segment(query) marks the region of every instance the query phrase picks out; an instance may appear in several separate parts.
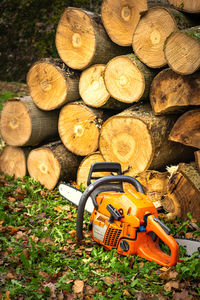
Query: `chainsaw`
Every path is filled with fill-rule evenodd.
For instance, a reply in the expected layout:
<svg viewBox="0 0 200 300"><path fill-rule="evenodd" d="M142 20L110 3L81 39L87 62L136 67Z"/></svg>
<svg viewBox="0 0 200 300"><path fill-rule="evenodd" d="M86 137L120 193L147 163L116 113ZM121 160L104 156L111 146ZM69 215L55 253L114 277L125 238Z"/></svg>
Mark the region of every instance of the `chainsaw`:
<svg viewBox="0 0 200 300"><path fill-rule="evenodd" d="M171 266L177 264L179 253L179 247L177 243L187 246L186 240L180 238L176 241L170 233L170 229L158 218L158 212L154 205L144 193L142 185L133 177L121 175L121 165L118 163L108 163L95 163L91 166L88 178L86 190L83 192L67 184L63 183L59 184L59 193L78 207L76 227L76 232L78 241L84 240L83 231L84 210L86 209L91 215L89 227L93 240L102 245L107 250L116 249L119 254L124 255L137 255L150 261L153 261L163 266ZM109 172L114 175L102 177L96 177L92 174L96 172ZM191 254L200 247L200 242L194 241L193 247L188 250ZM166 244L170 251L169 255L163 252L160 247L161 242ZM123 183L129 183L129 188L124 193Z"/></svg>

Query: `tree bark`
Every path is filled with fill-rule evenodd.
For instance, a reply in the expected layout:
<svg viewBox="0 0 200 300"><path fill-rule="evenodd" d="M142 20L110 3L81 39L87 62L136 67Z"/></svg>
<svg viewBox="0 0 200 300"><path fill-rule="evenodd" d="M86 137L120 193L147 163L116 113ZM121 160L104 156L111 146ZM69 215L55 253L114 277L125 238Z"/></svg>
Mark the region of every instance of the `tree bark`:
<svg viewBox="0 0 200 300"><path fill-rule="evenodd" d="M27 163L30 176L38 180L43 185L48 189L53 189L57 184L59 180L67 180L65 181L73 180L75 177L77 169L79 164L79 160L76 156L66 149L62 143L59 141L52 143L48 144L36 149L32 150L29 155Z"/></svg>
<svg viewBox="0 0 200 300"><path fill-rule="evenodd" d="M172 174L168 183L168 192L166 197L163 202L163 207L170 213L166 217L170 219L177 217L179 217L185 220L187 219L187 214L190 213L198 221L200 221L200 174L196 168L195 163L190 164L180 163L177 170Z"/></svg>
<svg viewBox="0 0 200 300"><path fill-rule="evenodd" d="M28 175L27 166L27 158L32 148L28 147L20 148L21 147L6 146L3 150L0 155L0 171L16 178L22 178L27 175Z"/></svg>
<svg viewBox="0 0 200 300"><path fill-rule="evenodd" d="M139 0L141 1L133 0L120 0L116 1L110 0L104 0L102 4L101 10L102 20L105 28L111 40L115 43L121 46L131 46L133 33L140 19L142 13L148 9L147 0Z"/></svg>
<svg viewBox="0 0 200 300"><path fill-rule="evenodd" d="M134 52L140 60L148 66L152 68L159 68L165 66L167 63L164 53L163 49L164 43L166 39L170 34L176 30L180 29L184 29L191 26L191 21L186 18L182 13L170 8L164 7L152 7L144 14L139 23L135 31L134 30L132 45Z"/></svg>
<svg viewBox="0 0 200 300"><path fill-rule="evenodd" d="M155 114L157 115L171 113L175 113L179 112L184 109L188 108L188 106L200 106L200 72L197 72L191 75L185 76L175 73L172 69L167 68L158 73L154 78L151 85L150 94L150 99L151 105Z"/></svg>
<svg viewBox="0 0 200 300"><path fill-rule="evenodd" d="M100 151L106 161L117 162L121 163L122 169L126 175L134 176L148 169L156 170L160 170L168 164L175 162L188 161L193 155L193 151L189 148L177 143L169 142L168 137L169 133L176 119L174 116L155 116L149 104L148 103L141 105L137 104L117 115L110 118L103 124L100 135L99 146Z"/></svg>
<svg viewBox="0 0 200 300"><path fill-rule="evenodd" d="M168 0L170 4L174 6L177 9L185 12L192 13L200 13L200 0Z"/></svg>
<svg viewBox="0 0 200 300"><path fill-rule="evenodd" d="M100 153L99 151L97 152L95 152L88 155L82 160L77 172L77 183L79 186L81 185L86 188L87 186L87 181L91 165L94 163L99 162L105 162L104 158L103 157ZM107 172L106 172L99 172L94 174L97 176L107 176L111 174Z"/></svg>
<svg viewBox="0 0 200 300"><path fill-rule="evenodd" d="M200 172L200 150L196 151L195 150L194 156L195 154L195 158L196 166L199 172Z"/></svg>
<svg viewBox="0 0 200 300"><path fill-rule="evenodd" d="M60 137L63 143L68 150L76 154L76 155L85 156L96 151L98 147L98 143L100 131L100 129L104 121L107 117L103 112L103 111L87 107L82 101L77 101L66 105L62 108L59 116L58 129Z"/></svg>
<svg viewBox="0 0 200 300"><path fill-rule="evenodd" d="M200 149L200 109L195 109L197 110L192 110L185 113L180 117L178 119L174 125L171 131L169 136L169 140L183 144L187 146L190 146L195 147Z"/></svg>
<svg viewBox="0 0 200 300"><path fill-rule="evenodd" d="M2 137L7 144L13 146L34 146L47 139L53 137L58 136L58 130L57 126L58 120L58 111L46 112L39 109L34 103L30 97L23 97L21 98L15 98L7 102L3 108L1 115L1 133Z"/></svg>
<svg viewBox="0 0 200 300"><path fill-rule="evenodd" d="M192 74L200 68L200 26L197 26L180 31L176 31L171 33L167 38L164 45L164 51L167 62L171 69L180 74L185 75Z"/></svg>
<svg viewBox="0 0 200 300"><path fill-rule="evenodd" d="M122 110L126 108L127 106L126 104L111 97L105 86L103 75L105 69L105 65L103 64L97 64L90 67L83 71L80 77L79 86L79 91L82 99L86 105L97 108L110 109Z"/></svg>
<svg viewBox="0 0 200 300"><path fill-rule="evenodd" d="M102 24L100 15L80 9L71 7L68 7L64 12L59 22L56 33L56 44L57 50L61 59L71 68L80 70L84 69L93 64L106 63L112 58L120 54L128 52L127 50L114 44L109 38Z"/></svg>
<svg viewBox="0 0 200 300"><path fill-rule="evenodd" d="M114 58L108 62L105 69L104 76L105 85L107 89L111 96L119 101L127 103L132 103L147 98L149 94L150 85L153 79L155 72L151 70L147 67L141 62L139 60L134 54L130 54L126 55L120 56Z"/></svg>
<svg viewBox="0 0 200 300"><path fill-rule="evenodd" d="M54 59L46 58L33 64L29 71L27 75L27 84L29 88L30 94L34 102L40 109L49 111L60 107L66 103L74 101L80 98L78 87L79 79L79 74L65 65L60 59Z"/></svg>

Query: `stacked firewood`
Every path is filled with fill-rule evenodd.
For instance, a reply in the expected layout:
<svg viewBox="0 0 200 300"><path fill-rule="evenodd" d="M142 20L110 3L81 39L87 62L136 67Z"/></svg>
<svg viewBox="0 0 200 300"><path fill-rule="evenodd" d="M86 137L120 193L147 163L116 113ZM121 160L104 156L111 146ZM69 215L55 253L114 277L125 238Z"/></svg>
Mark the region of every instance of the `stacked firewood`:
<svg viewBox="0 0 200 300"><path fill-rule="evenodd" d="M124 174L136 177L143 185L146 192L153 201L161 201L163 206L170 212L170 216L178 216L186 218L188 211L195 217L200 219L200 70L200 27L195 23L200 12L200 1L132 0L104 0L101 9L101 15L73 7L66 8L61 17L57 28L55 42L60 59L46 58L36 62L31 67L27 75L27 83L31 97L10 99L4 107L1 116L1 134L7 145L0 156L0 168L3 172L20 177L28 173L50 189L54 188L60 180L76 180L78 184L86 185L89 169L92 163L102 161L120 162ZM166 166L177 165L172 172L166 171Z"/></svg>

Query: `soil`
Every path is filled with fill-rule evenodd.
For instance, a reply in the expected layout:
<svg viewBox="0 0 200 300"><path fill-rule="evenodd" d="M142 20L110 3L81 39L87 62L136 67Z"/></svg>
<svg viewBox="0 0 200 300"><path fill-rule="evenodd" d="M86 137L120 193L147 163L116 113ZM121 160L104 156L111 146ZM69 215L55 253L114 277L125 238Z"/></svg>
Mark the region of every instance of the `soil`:
<svg viewBox="0 0 200 300"><path fill-rule="evenodd" d="M17 95L19 96L28 95L29 93L28 86L25 84L20 83L16 82L12 82L0 81L0 93L6 92L9 91L15 93L19 94Z"/></svg>

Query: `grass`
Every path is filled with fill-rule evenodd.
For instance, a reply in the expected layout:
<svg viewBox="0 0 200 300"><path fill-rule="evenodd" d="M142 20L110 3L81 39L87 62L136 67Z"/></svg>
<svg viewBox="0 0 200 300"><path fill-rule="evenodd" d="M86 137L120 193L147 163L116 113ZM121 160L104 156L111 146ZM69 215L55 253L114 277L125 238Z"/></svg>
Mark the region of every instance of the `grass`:
<svg viewBox="0 0 200 300"><path fill-rule="evenodd" d="M0 262L0 298L6 299L108 299L197 299L200 295L200 286L198 282L200 275L200 261L196 254L191 257L184 257L184 250L180 249L180 255L183 261L170 268L164 268L153 262L146 261L137 256L119 256L115 250L107 251L92 241L88 231L89 215L86 213L84 226L86 241L82 244L77 243L75 229L77 209L71 205L59 195L58 190L48 191L32 178L26 177L22 180L3 175L0 178L0 236L1 246L0 251L1 255ZM183 234L188 231L189 220L183 223L179 220L172 224L168 224L175 233Z"/></svg>

